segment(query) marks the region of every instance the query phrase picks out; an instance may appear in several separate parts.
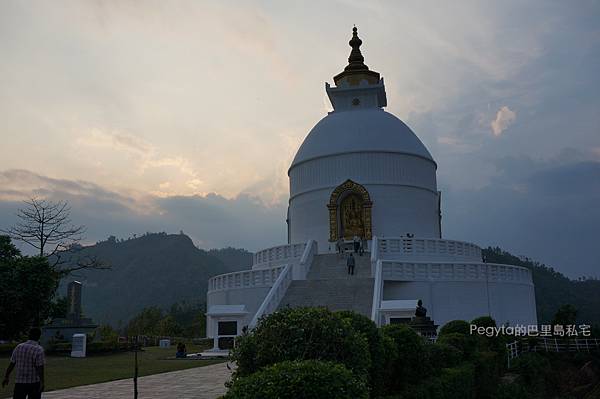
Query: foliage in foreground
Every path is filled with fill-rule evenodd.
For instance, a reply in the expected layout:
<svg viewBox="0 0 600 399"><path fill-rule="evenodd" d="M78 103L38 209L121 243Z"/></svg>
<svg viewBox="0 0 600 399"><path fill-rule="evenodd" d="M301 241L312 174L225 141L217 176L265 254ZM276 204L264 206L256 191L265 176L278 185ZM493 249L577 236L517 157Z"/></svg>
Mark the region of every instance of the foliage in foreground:
<svg viewBox="0 0 600 399"><path fill-rule="evenodd" d="M52 311L52 302L59 280L59 276L49 264L45 257L37 257L22 256L20 252L11 242L9 237L0 235L0 339L17 339L22 335L26 333L29 328L35 325L40 325L45 321Z"/></svg>
<svg viewBox="0 0 600 399"><path fill-rule="evenodd" d="M237 364L236 377L246 376L268 366L287 360L306 360L311 359L329 361L340 363L350 370L359 378L366 378L369 374L371 359L367 339L361 334L353 329L349 321L324 308L289 308L274 313L268 317L261 319L255 329L250 333L239 338L232 353L232 358Z"/></svg>
<svg viewBox="0 0 600 399"><path fill-rule="evenodd" d="M341 396L334 396L333 391L320 391L334 387L339 387L351 381L366 389L370 398L403 399L444 399L546 398L559 391L566 398L576 390L588 392L600 392L600 383L581 379L578 375L582 367L588 367L587 374L600 370L600 356L578 353L571 359L569 354L550 355L526 354L515 361L515 368L509 371L517 376L503 381L506 371L505 337L471 336L467 321L451 321L441 328L437 343L428 343L407 325L390 325L379 328L366 317L350 312L332 312L322 308L288 308L261 319L257 327L238 339L231 358L239 364L226 398L256 399L282 397L321 398L340 397L367 397L357 393L352 396L346 396L345 388L340 388ZM471 323L483 327L492 327L497 324L488 315L474 319ZM325 363L330 369L334 363L339 367L333 372L320 370Z"/></svg>
<svg viewBox="0 0 600 399"><path fill-rule="evenodd" d="M321 398L336 399L368 399L368 390L364 381L340 364L313 360L304 360L302 361L285 361L268 367L244 377L237 378L224 398L229 399L253 399L258 398L265 399L296 398L317 399Z"/></svg>

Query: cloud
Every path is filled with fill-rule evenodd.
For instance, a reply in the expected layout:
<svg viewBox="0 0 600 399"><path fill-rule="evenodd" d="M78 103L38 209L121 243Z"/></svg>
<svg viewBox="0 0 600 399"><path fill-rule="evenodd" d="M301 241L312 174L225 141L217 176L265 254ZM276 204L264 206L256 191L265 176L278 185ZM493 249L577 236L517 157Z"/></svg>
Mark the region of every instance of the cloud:
<svg viewBox="0 0 600 399"><path fill-rule="evenodd" d="M516 119L516 113L508 108L507 106L502 106L498 111L494 120L490 124L492 131L494 136L498 136L502 134Z"/></svg>
<svg viewBox="0 0 600 399"><path fill-rule="evenodd" d="M598 275L600 264L594 255L597 245L597 227L600 223L600 183L600 162L562 158L560 154L556 157L538 160L529 157L507 158L498 161L499 174L484 187L473 190L459 190L451 186L442 187L443 209L443 228L445 238L463 239L484 246L500 246L518 255L525 255L543 262L572 277Z"/></svg>
<svg viewBox="0 0 600 399"><path fill-rule="evenodd" d="M206 249L229 246L241 247L252 250L286 243L285 208L282 204L272 205L266 204L258 197L245 194L229 199L217 194L181 196L164 196L135 193L128 195L120 194L90 182L55 179L25 170L10 170L0 172L0 227L6 227L16 222L15 213L23 205L21 201L33 196L57 200L67 200L72 208L72 218L74 223L86 225L87 231L86 244L111 236L126 237L146 232L178 232L182 230L192 238L196 245Z"/></svg>

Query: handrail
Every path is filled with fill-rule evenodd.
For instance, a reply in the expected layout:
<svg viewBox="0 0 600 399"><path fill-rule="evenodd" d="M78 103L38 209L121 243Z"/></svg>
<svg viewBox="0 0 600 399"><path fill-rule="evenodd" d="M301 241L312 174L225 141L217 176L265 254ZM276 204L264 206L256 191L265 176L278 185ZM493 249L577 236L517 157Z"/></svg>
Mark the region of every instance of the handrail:
<svg viewBox="0 0 600 399"><path fill-rule="evenodd" d="M223 274L211 277L208 281L208 292L239 288L260 287L269 286L270 288L281 272L284 266L278 266L270 268L245 270Z"/></svg>
<svg viewBox="0 0 600 399"><path fill-rule="evenodd" d="M379 259L379 240L377 236L373 236L372 238L371 247L371 255L370 259L371 265L371 275L374 276L375 272L376 264Z"/></svg>
<svg viewBox="0 0 600 399"><path fill-rule="evenodd" d="M298 272L294 279L305 279L309 272L313 262L314 258L318 251L318 245L315 240L309 239L306 244L301 258L299 263Z"/></svg>
<svg viewBox="0 0 600 399"><path fill-rule="evenodd" d="M375 322L378 327L380 325L379 314L379 310L381 306L382 292L383 287L382 268L382 264L381 260L377 260L376 265L374 279L373 301L372 305L371 320Z"/></svg>
<svg viewBox="0 0 600 399"><path fill-rule="evenodd" d="M382 275L385 280L412 281L430 281L434 280L441 281L502 281L527 284L533 284L532 275L530 270L524 267L512 265L477 262L429 262L385 260L380 260L382 264Z"/></svg>
<svg viewBox="0 0 600 399"><path fill-rule="evenodd" d="M285 266L275 282L267 294L261 305L252 319L249 325L250 328L254 328L261 317L271 313L277 308L287 289L292 280L292 265L287 265Z"/></svg>
<svg viewBox="0 0 600 399"><path fill-rule="evenodd" d="M305 248L306 243L298 243L294 244L288 244L267 248L256 252L253 256L253 268L258 268L278 266L288 263L292 259L296 259L300 258Z"/></svg>
<svg viewBox="0 0 600 399"><path fill-rule="evenodd" d="M432 260L437 258L467 261L482 261L482 252L480 247L472 243L454 240L449 240L433 238L386 237L377 239L377 256L383 259L423 259Z"/></svg>

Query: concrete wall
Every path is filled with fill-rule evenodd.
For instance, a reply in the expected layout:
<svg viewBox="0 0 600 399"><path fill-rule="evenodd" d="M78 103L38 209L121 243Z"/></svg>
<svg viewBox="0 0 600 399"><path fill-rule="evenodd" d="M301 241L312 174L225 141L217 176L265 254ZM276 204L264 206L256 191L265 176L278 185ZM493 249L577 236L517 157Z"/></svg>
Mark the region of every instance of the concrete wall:
<svg viewBox="0 0 600 399"><path fill-rule="evenodd" d="M384 281L383 300L407 300L422 299L430 317L441 326L449 321L457 319L469 321L477 317L490 314L499 325L507 322L511 325L522 324L526 325L537 324L534 287L528 284L503 282L459 281Z"/></svg>
<svg viewBox="0 0 600 399"><path fill-rule="evenodd" d="M327 205L334 189L348 179L364 186L367 190L373 203L372 212L372 235L383 236L400 236L411 233L418 237L439 238L439 215L435 165L432 161L412 155L387 153L350 153L311 160L296 166L290 170L290 199L289 208L290 242L297 243L313 239L318 242L320 253L326 252L329 247L329 215Z"/></svg>
<svg viewBox="0 0 600 399"><path fill-rule="evenodd" d="M246 318L242 321L241 325L248 325L269 291L271 287L252 287L248 288L231 289L209 292L207 295L207 309L214 305L245 305L248 312ZM207 324L207 337L212 338L212 325Z"/></svg>

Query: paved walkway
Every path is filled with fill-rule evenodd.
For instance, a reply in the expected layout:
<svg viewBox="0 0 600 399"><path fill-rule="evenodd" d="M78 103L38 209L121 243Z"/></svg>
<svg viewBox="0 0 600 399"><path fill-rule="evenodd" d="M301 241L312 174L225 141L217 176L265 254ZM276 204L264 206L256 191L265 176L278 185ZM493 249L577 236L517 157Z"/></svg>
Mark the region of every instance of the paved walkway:
<svg viewBox="0 0 600 399"><path fill-rule="evenodd" d="M224 383L231 377L231 371L226 368L226 362L213 365L141 377L138 380L139 399L215 399L227 392ZM47 392L43 394L42 399L133 399L133 379L127 379Z"/></svg>

